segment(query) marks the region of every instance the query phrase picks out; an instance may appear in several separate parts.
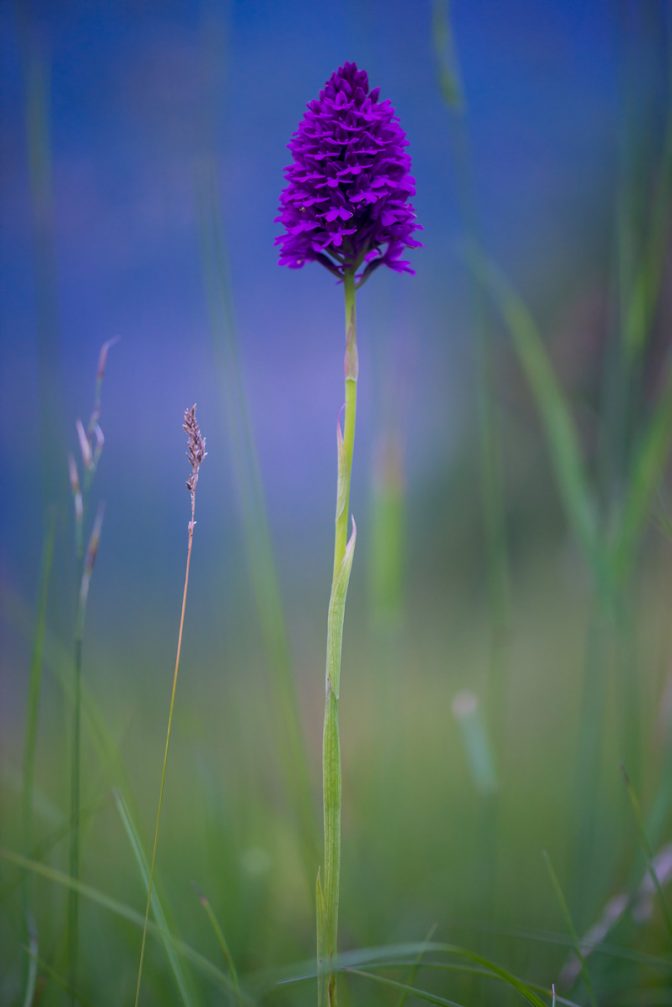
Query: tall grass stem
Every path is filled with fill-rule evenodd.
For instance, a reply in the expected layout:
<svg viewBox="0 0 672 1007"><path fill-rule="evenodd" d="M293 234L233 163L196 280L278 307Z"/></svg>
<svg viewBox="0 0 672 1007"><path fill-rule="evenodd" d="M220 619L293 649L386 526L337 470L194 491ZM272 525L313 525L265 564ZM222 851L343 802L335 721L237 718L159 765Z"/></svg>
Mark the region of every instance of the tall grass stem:
<svg viewBox="0 0 672 1007"><path fill-rule="evenodd" d="M199 893L199 899L200 903L205 912L220 950L229 970L232 982L235 992L235 998L237 1003L242 1003L238 973L235 962L221 926L208 898L204 893Z"/></svg>
<svg viewBox="0 0 672 1007"><path fill-rule="evenodd" d="M570 935L574 943L574 948L591 1006L598 1007L593 986L581 945L581 941L577 932L568 903L549 854L544 850L543 855L546 868L557 900Z"/></svg>
<svg viewBox="0 0 672 1007"><path fill-rule="evenodd" d="M100 424L102 404L102 388L110 349L117 340L113 339L103 343L98 356L93 407L86 428L79 418L75 425L81 457L82 479L73 454L68 457L69 478L74 510L75 557L78 591L76 599L72 667L70 782L70 816L69 867L71 876L76 882L79 878L81 829L80 825L82 668L83 645L87 606L92 575L99 549L104 512L103 504L99 505L85 551L84 540L90 491L104 445L104 437ZM77 986L79 931L79 897L76 888L71 888L68 900L66 938L69 983L74 999Z"/></svg>
<svg viewBox="0 0 672 1007"><path fill-rule="evenodd" d="M191 492L191 519L188 526L188 543L176 655L172 679L168 718L164 747L158 801L155 819L143 928L134 1001L135 1007L139 1005L149 919L153 892L156 861L159 841L161 818L164 804L168 759L173 723L177 685L179 674L185 617L186 611L195 522L195 492Z"/></svg>
<svg viewBox="0 0 672 1007"><path fill-rule="evenodd" d="M30 664L23 763L22 816L24 850L28 855L32 843L33 831L33 804L38 721L41 694L47 607L53 559L56 525L55 514L52 510L49 518L43 550L38 601ZM25 899L24 909L28 913L29 907L28 883L24 888Z"/></svg>

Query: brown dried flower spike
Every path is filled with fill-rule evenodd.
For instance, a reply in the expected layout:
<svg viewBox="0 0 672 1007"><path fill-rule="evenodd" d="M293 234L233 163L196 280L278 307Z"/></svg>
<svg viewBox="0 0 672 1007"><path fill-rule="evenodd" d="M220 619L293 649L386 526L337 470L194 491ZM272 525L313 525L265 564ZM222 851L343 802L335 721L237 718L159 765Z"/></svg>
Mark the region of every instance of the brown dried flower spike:
<svg viewBox="0 0 672 1007"><path fill-rule="evenodd" d="M155 819L154 834L147 886L147 894L134 1001L134 1007L139 1007L147 935L154 888L154 877L165 788L169 750L171 738L177 685L180 665L183 635L189 583L192 550L195 527L195 499L200 467L206 455L206 443L196 418L196 403L184 413L183 428L187 436L187 456L191 469L191 474L186 482L191 501L191 518L188 524L188 536L187 555L178 634L177 649L172 681L171 692L158 802Z"/></svg>
<svg viewBox="0 0 672 1007"><path fill-rule="evenodd" d="M186 410L185 409L183 428L187 435L187 457L192 470L190 477L186 480L186 486L193 499L198 481L200 466L206 456L206 442L201 432L196 416L196 403Z"/></svg>

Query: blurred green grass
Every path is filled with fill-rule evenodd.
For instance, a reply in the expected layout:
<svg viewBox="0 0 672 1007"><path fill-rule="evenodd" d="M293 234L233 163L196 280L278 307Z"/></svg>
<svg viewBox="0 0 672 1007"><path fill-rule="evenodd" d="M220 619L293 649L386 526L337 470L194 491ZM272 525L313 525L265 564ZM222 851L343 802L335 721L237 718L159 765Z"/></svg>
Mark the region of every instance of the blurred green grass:
<svg viewBox="0 0 672 1007"><path fill-rule="evenodd" d="M467 944L548 987L568 954L565 946L512 936L518 929L567 935L540 853L548 848L562 883L567 885L575 823L572 791L581 690L581 655L589 586L577 589L576 559L560 551L522 573L514 583L510 673L505 707L497 712L502 747L498 754L500 809L495 848L498 864L496 892L483 892L483 800L475 790L450 707L458 688L477 688L487 666L487 613L451 598L448 615L436 598L413 597L395 660L381 662L376 636L356 610L346 644L343 710L345 808L342 948L421 940L436 922L436 940ZM262 652L248 655L246 675L203 662L186 668L178 704L159 864L159 882L176 934L225 969L194 886L208 894L242 977L312 957L313 897L306 883L299 833L271 739ZM136 809L139 833L150 836L165 715L166 684L153 668L137 685L133 714L115 684L119 673L102 659L91 667L89 687L113 744L102 754L86 731L82 806L95 809L84 825L82 877L140 912L144 898L141 878L111 791L123 782ZM606 900L646 869L620 775L620 682L612 680L605 696L604 777L588 917L596 920ZM82 991L94 1003L127 1003L135 976L138 929L82 900ZM644 724L655 725L669 650L665 558L650 556L634 613L641 628L637 652ZM49 716L41 726L36 803L36 842L63 828L67 794L62 766L65 738ZM33 895L43 957L58 961L64 915L64 891L41 878L33 879ZM3 899L4 999L16 1000L22 953L19 891ZM303 709L318 808L320 679L299 668ZM152 940L148 949L146 1003L178 1002L162 943ZM660 782L661 734L670 724L645 732L643 804L648 809ZM4 780L3 846L20 850L20 792L16 777ZM469 1004L479 1002L474 977L440 977L442 990ZM663 955L667 947L658 918L637 933L637 949ZM271 997L277 1003L311 1003L312 990L296 987ZM67 841L63 836L38 858L61 869ZM620 968L634 985L658 971L621 962ZM219 1002L209 982L192 974L200 1002ZM66 655L47 637L47 669L53 674ZM390 990L367 989L367 1003L390 1003ZM3 889L17 880L16 870L3 863ZM20 751L21 731L5 741L6 750Z"/></svg>

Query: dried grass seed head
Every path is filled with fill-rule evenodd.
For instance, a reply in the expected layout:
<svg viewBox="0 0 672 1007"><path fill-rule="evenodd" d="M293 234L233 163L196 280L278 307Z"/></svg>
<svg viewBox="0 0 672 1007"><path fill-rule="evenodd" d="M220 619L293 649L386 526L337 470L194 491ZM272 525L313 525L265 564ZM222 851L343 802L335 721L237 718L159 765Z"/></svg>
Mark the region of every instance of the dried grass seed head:
<svg viewBox="0 0 672 1007"><path fill-rule="evenodd" d="M192 472L186 483L188 491L193 494L197 485L200 467L207 454L205 438L202 434L196 416L196 403L191 407L185 410L183 428L187 435L187 456Z"/></svg>

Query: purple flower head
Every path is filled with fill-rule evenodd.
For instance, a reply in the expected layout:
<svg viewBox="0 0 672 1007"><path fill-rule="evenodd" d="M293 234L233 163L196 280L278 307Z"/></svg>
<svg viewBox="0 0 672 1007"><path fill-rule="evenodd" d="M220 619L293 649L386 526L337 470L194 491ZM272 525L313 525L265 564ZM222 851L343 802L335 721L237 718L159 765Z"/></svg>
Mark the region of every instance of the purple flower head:
<svg viewBox="0 0 672 1007"><path fill-rule="evenodd" d="M318 261L341 279L346 272L358 272L359 285L381 264L396 271L414 273L408 262L401 258L406 249L421 246L412 233L419 229L410 199L415 193L415 182L410 174L411 160L405 149L409 143L389 100L380 101L378 87L370 91L367 74L350 61L334 72L316 100L311 101L288 146L294 159L284 172L287 183L281 195L278 220L286 231L275 239L280 248L280 265L301 269L309 261Z"/></svg>

